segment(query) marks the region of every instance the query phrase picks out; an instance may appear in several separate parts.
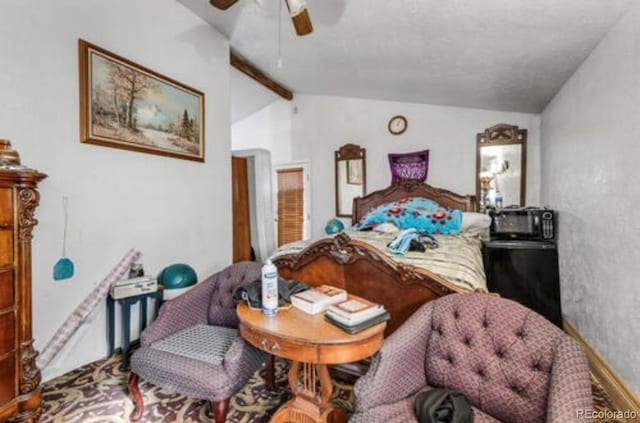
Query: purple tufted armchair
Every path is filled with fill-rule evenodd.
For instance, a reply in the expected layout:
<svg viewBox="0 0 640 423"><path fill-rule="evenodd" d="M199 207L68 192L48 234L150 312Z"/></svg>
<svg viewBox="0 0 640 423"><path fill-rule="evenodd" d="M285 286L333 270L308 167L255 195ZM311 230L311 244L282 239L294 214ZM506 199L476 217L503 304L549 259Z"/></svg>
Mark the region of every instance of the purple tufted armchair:
<svg viewBox="0 0 640 423"><path fill-rule="evenodd" d="M448 388L463 392L470 400L474 409L474 422L533 423L545 422L556 423L585 422L578 418L578 410L592 409L591 381L585 354L576 341L536 313L513 301L482 293L450 294L424 305L386 340L382 348L372 361L370 369L355 385L355 411L350 423L383 423L417 421L414 412L414 400L417 394L432 387Z"/></svg>
<svg viewBox="0 0 640 423"><path fill-rule="evenodd" d="M266 355L244 341L237 332L238 320L232 295L236 287L259 279L262 267L253 261L234 264L204 280L186 293L164 303L160 309L158 317L141 335L141 345L131 358L131 371L129 381L129 391L135 402L135 408L130 417L133 422L142 418L143 402L138 386L138 379L142 378L156 385L188 396L210 400L216 423L225 422L230 397L241 388L265 360Z"/></svg>

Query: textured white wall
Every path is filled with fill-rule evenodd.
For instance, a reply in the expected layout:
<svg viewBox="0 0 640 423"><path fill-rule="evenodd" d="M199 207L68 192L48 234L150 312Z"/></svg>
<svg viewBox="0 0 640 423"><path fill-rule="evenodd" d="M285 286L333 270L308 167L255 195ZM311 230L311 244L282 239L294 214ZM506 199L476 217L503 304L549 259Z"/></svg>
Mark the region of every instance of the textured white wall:
<svg viewBox="0 0 640 423"><path fill-rule="evenodd" d="M640 314L638 308L640 301L640 263L638 252L640 241L640 129L640 5L636 7L618 23L556 96L542 115L541 180L543 202L551 204L559 210L559 246L563 312L590 344L594 346L636 393L640 392Z"/></svg>
<svg viewBox="0 0 640 423"><path fill-rule="evenodd" d="M153 275L166 265L177 262L190 263L202 277L229 263L231 256L230 132L228 43L223 37L191 12L173 0L55 1L4 1L0 7L0 137L10 138L25 163L50 175L41 185L41 204L35 215L41 223L34 230L33 253L33 299L35 348L42 349L62 322L132 246L142 250L145 269ZM79 143L78 70L77 38L82 38L202 91L206 94L206 164ZM105 307L102 303L68 345L44 372L45 379L106 355ZM63 229L62 196L69 196L68 256L76 263L76 274L71 280L52 281L52 267L61 253Z"/></svg>
<svg viewBox="0 0 640 423"><path fill-rule="evenodd" d="M291 147L292 143L291 134L291 128L292 102L282 99L278 99L260 110L233 124L231 131L232 150L237 150L261 148L271 151L272 164L285 163L292 160ZM232 93L233 98L237 93Z"/></svg>
<svg viewBox="0 0 640 423"><path fill-rule="evenodd" d="M387 187L391 183L387 154L430 149L430 158L427 182L435 186L447 188L460 193L475 194L476 134L498 123L510 123L528 129L527 174L527 205L539 205L539 116L534 114L517 113L349 98L311 95L296 95L294 101L297 112L293 114L292 126L292 155L294 160L310 159L311 163L312 223L312 236L320 236L323 232L325 222L335 215L334 170L334 151L346 143L354 143L366 148L367 192ZM388 119L397 114L403 114L408 120L408 130L400 136L392 136L387 129Z"/></svg>

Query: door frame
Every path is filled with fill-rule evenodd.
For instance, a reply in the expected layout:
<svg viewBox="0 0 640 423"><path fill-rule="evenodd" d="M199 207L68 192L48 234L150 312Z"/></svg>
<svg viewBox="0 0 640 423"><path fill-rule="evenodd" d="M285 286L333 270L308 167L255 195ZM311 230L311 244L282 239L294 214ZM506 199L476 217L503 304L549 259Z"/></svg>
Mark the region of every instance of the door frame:
<svg viewBox="0 0 640 423"><path fill-rule="evenodd" d="M306 160L302 160L300 161L293 161L274 164L272 168L272 181L273 179L272 189L274 213L274 231L277 235L278 227L278 194L277 171L286 169L303 168L303 239L309 239L311 236L311 224L310 220L311 214L310 169L310 161Z"/></svg>
<svg viewBox="0 0 640 423"><path fill-rule="evenodd" d="M273 204L273 166L271 160L271 153L265 149L258 148L254 149L232 150L232 155L249 159L253 159L253 175L255 179L249 182L249 189L250 203L253 201L256 210L250 211L250 216L252 224L252 230L255 229L256 233L255 240L252 232L252 240L258 260L263 261L267 259L276 249L276 232L268 229L278 228L274 226L274 220L277 217L272 215L275 206ZM252 183L254 188L252 193Z"/></svg>

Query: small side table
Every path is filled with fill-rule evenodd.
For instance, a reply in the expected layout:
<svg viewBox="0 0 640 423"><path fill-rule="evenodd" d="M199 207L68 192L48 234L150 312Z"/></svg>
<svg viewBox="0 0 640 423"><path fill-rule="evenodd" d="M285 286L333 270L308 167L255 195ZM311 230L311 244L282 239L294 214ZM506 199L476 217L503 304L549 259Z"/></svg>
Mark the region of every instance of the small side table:
<svg viewBox="0 0 640 423"><path fill-rule="evenodd" d="M107 325L108 347L108 357L112 356L114 352L115 332L115 302L119 303L121 307L122 317L122 354L123 358L122 365L122 369L127 370L129 367L129 360L131 313L131 306L140 302L140 333L147 327L147 300L150 298L154 299L155 306L154 317L157 316L158 311L164 299L163 294L163 287L159 286L157 291L119 299L113 299L110 294L107 297Z"/></svg>
<svg viewBox="0 0 640 423"><path fill-rule="evenodd" d="M250 309L245 302L241 302L236 309L240 323L239 330L242 337L255 347L269 353L292 361L289 371L288 378L293 398L279 408L271 418L270 423L296 422L301 423L346 423L347 419L343 412L329 402L333 388L327 365L352 362L371 356L379 350L383 343L383 333L387 323L381 323L356 334L348 334L324 320L324 312L312 315L292 307L279 311L275 316L265 316L261 311Z"/></svg>

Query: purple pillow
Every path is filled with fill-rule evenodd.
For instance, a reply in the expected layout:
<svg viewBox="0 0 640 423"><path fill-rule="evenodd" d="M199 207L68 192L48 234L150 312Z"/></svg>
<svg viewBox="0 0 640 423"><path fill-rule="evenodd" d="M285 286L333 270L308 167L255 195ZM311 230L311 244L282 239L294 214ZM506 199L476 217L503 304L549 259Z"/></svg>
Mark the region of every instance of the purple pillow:
<svg viewBox="0 0 640 423"><path fill-rule="evenodd" d="M394 184L403 180L415 180L423 183L426 180L428 171L429 150L423 150L421 151L406 153L389 153L388 157L391 174L391 184Z"/></svg>

